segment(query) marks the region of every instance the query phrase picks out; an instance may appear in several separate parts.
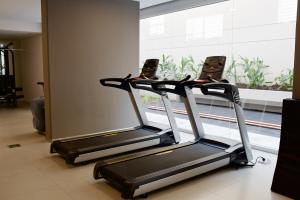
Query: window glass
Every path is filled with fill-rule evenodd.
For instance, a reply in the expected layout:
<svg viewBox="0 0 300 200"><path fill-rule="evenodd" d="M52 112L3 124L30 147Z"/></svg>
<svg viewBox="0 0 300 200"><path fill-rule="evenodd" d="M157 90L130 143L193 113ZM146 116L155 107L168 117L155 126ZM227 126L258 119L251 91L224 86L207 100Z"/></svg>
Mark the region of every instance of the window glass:
<svg viewBox="0 0 300 200"><path fill-rule="evenodd" d="M223 77L233 84L238 85L250 138L252 145L259 148L274 151L278 150L280 135L282 100L292 96L296 22L297 0L231 0L223 2L190 9L141 20L140 25L140 65L148 58L160 58L158 74L161 78L180 80L189 74L194 78L198 77L206 57L218 55L226 56L227 59ZM220 134L225 137L238 139L238 129L235 119L233 107L223 100L203 95L199 89L193 90L206 133L211 134ZM142 93L147 110L152 116L151 121L163 122L160 118L163 114L162 110L163 106L158 97L148 93ZM185 128L188 121L181 98L175 95L169 94L180 127Z"/></svg>
<svg viewBox="0 0 300 200"><path fill-rule="evenodd" d="M198 18L187 19L186 26L186 38L187 40L202 39L204 34L204 19L202 17L198 17Z"/></svg>
<svg viewBox="0 0 300 200"><path fill-rule="evenodd" d="M5 75L5 62L4 55L4 51L0 51L0 75Z"/></svg>
<svg viewBox="0 0 300 200"><path fill-rule="evenodd" d="M297 0L279 0L278 9L278 19L279 23L282 22L284 22L295 21L296 17L297 5Z"/></svg>
<svg viewBox="0 0 300 200"><path fill-rule="evenodd" d="M164 32L165 31L164 26L164 16L156 16L158 17L153 17L149 19L149 31L150 35L162 35Z"/></svg>
<svg viewBox="0 0 300 200"><path fill-rule="evenodd" d="M204 28L205 32L205 37L206 39L210 38L221 37L223 36L223 16L221 15L215 15L213 16L208 16L204 18L205 24Z"/></svg>

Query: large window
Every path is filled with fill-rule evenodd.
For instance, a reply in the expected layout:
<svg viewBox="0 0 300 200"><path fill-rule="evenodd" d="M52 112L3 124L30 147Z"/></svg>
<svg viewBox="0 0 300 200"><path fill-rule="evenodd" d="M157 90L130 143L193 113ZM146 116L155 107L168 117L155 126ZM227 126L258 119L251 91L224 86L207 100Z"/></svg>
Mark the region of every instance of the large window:
<svg viewBox="0 0 300 200"><path fill-rule="evenodd" d="M149 35L153 36L154 35L162 35L164 32L164 16L159 16L157 17L153 17L149 19Z"/></svg>
<svg viewBox="0 0 300 200"><path fill-rule="evenodd" d="M296 17L297 4L297 0L279 0L278 9L278 19L279 23L288 22L292 21L291 22L295 21Z"/></svg>
<svg viewBox="0 0 300 200"><path fill-rule="evenodd" d="M186 38L189 42L189 40L206 39L220 37L224 36L223 35L223 16L221 15L213 15L211 16L203 17L191 18L186 20Z"/></svg>
<svg viewBox="0 0 300 200"><path fill-rule="evenodd" d="M186 38L187 40L202 39L204 35L204 19L201 17L197 18L192 18L187 20L186 23Z"/></svg>
<svg viewBox="0 0 300 200"><path fill-rule="evenodd" d="M5 75L5 64L4 51L1 51L0 49L0 75ZM3 44L0 44L0 48L3 48Z"/></svg>
<svg viewBox="0 0 300 200"><path fill-rule="evenodd" d="M159 76L170 79L179 79L190 73L195 79L199 74L203 62L207 56L220 55L225 55L227 58L224 77L239 87L244 108L251 140L253 145L262 148L277 150L279 145L282 99L291 97L293 74L295 39L295 28L297 0L230 0L219 3L190 9L140 20L140 60L141 65L148 58L160 58L160 65ZM199 109L207 130L219 130L217 131L207 131L213 133L218 132L230 138L237 138L237 130L232 109L223 102L213 98L204 97L198 89L193 92L199 104ZM143 101L148 105L153 121L160 121L156 108L161 107L158 97L147 96L146 94ZM180 98L170 95L175 109L180 113L183 108ZM183 116L178 114L177 117L181 120L188 120Z"/></svg>

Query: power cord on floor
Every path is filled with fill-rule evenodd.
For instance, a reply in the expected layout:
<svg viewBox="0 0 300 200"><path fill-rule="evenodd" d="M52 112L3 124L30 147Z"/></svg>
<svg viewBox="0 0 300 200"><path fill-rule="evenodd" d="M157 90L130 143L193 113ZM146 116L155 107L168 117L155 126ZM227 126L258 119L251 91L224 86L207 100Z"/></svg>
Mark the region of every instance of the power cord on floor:
<svg viewBox="0 0 300 200"><path fill-rule="evenodd" d="M261 163L266 163L267 159L261 156L260 156L256 158L255 162L250 161L247 165L247 166L252 167L254 167L257 163L257 161L258 163L260 159L261 161Z"/></svg>

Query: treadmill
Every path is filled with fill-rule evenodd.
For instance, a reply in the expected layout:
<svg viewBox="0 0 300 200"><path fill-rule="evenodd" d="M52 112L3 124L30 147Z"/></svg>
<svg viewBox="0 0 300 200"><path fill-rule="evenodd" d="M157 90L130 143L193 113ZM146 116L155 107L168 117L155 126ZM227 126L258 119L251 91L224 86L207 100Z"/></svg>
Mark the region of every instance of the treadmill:
<svg viewBox="0 0 300 200"><path fill-rule="evenodd" d="M217 82L222 74L226 57L218 57L214 56L206 59L200 78L202 80L190 81L163 81L152 84L153 88L159 91L170 92L181 96L185 104L196 141L192 144L158 153L137 158L113 163L97 162L94 169L94 179L104 178L114 187L121 192L122 198L127 199L132 199L136 197L175 183L194 177L199 175L228 165L245 166L253 159L247 131L241 105L238 88L225 81ZM201 121L198 119L199 115L194 97L192 91L193 88L200 89L204 95L209 95L219 97L227 100L234 105L237 121L242 142L235 141L220 137L211 136L205 135Z"/></svg>
<svg viewBox="0 0 300 200"><path fill-rule="evenodd" d="M62 139L54 140L51 145L50 150L51 153L58 153L65 159L67 164L75 164L88 162L99 159L118 155L122 155L126 153L148 149L151 147L162 147L174 144L179 143L180 139L176 124L175 119L171 110L171 105L165 92L155 91L150 84L156 82L156 73L159 61L158 59L147 59L143 67L140 76L133 78L132 79L130 74L124 78L113 78L101 79L100 82L103 86L111 87L127 91L128 93L139 122L139 126L135 127L93 134L85 136ZM151 125L148 121L137 91L132 88L150 91L159 94L165 107L170 124L170 127L158 127Z"/></svg>

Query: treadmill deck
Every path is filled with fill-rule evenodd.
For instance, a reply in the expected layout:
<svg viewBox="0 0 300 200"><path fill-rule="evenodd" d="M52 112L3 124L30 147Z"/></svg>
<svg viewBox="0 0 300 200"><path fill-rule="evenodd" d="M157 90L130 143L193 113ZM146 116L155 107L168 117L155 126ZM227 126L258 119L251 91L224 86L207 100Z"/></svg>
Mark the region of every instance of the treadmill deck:
<svg viewBox="0 0 300 200"><path fill-rule="evenodd" d="M137 187L144 184L167 177L198 166L208 164L221 159L228 158L231 154L226 153L223 148L220 148L201 143L198 143L169 151L164 152L127 161L113 164L100 166L96 171L100 172L102 177L108 180L114 184L118 188Z"/></svg>
<svg viewBox="0 0 300 200"><path fill-rule="evenodd" d="M153 129L146 127L136 129L127 131L117 132L110 132L89 137L72 140L53 142L53 147L56 153L66 154L74 152L82 154L83 153L87 153L115 147L137 142L147 141L147 140L159 138L159 136L157 133L161 131L160 129Z"/></svg>

